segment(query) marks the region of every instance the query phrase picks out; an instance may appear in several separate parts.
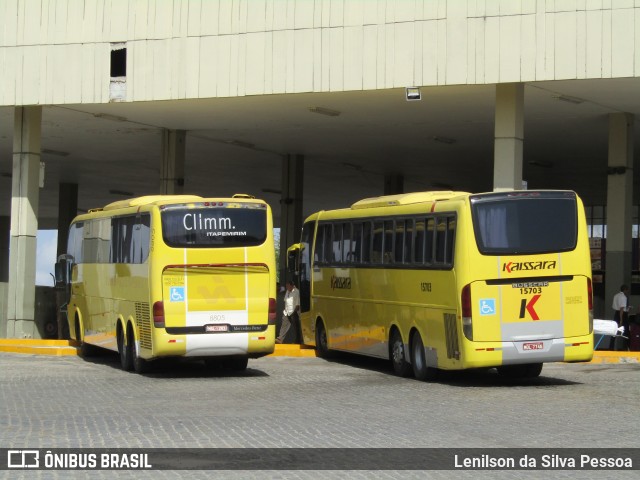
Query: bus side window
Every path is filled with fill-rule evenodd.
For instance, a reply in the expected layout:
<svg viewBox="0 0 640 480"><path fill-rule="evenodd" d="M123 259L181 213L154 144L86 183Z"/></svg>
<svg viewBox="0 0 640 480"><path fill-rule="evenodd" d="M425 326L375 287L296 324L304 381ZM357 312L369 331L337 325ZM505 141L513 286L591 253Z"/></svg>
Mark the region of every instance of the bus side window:
<svg viewBox="0 0 640 480"><path fill-rule="evenodd" d="M388 264L392 263L394 258L394 220L388 220L384 222L384 241L383 250L383 263Z"/></svg>
<svg viewBox="0 0 640 480"><path fill-rule="evenodd" d="M447 217L438 216L436 220L436 248L435 263L440 265L445 263L447 226Z"/></svg>
<svg viewBox="0 0 640 480"><path fill-rule="evenodd" d="M412 250L414 227L414 219L406 219L405 222L404 248L403 251L404 251L402 261L403 263L408 264L412 263Z"/></svg>
<svg viewBox="0 0 640 480"><path fill-rule="evenodd" d="M362 259L362 241L363 225L360 221L353 224L353 231L351 253L350 257L348 261L351 263L361 263Z"/></svg>
<svg viewBox="0 0 640 480"><path fill-rule="evenodd" d="M342 228L341 224L333 224L332 241L332 258L331 263L334 264L341 263L342 257Z"/></svg>
<svg viewBox="0 0 640 480"><path fill-rule="evenodd" d="M448 217L447 222L446 246L445 261L446 265L453 265L453 252L455 236L456 222L456 218L452 216L453 217Z"/></svg>
<svg viewBox="0 0 640 480"><path fill-rule="evenodd" d="M372 223L369 221L363 223L362 250L362 254L361 259L362 263L367 263L371 262L371 254L372 232Z"/></svg>
<svg viewBox="0 0 640 480"><path fill-rule="evenodd" d="M371 264L381 264L383 256L383 222L379 221L375 221L373 224L373 238L372 247Z"/></svg>
<svg viewBox="0 0 640 480"><path fill-rule="evenodd" d="M415 228L415 239L413 244L414 258L414 262L417 264L423 264L425 260L424 250L425 248L425 222L424 218L416 219Z"/></svg>
<svg viewBox="0 0 640 480"><path fill-rule="evenodd" d="M332 253L332 232L333 228L332 224L325 224L324 235L324 245L323 262L326 264L331 263L333 251Z"/></svg>
<svg viewBox="0 0 640 480"><path fill-rule="evenodd" d="M319 264L324 263L323 253L324 251L324 229L325 231L324 225L318 225L315 244L314 255L314 264Z"/></svg>
<svg viewBox="0 0 640 480"><path fill-rule="evenodd" d="M425 244L425 251L424 260L425 264L432 264L433 262L434 254L433 250L434 245L435 227L435 219L432 217L426 219Z"/></svg>
<svg viewBox="0 0 640 480"><path fill-rule="evenodd" d="M342 223L343 238L342 259L342 263L351 263L352 261L352 227L351 223Z"/></svg>
<svg viewBox="0 0 640 480"><path fill-rule="evenodd" d="M405 225L404 220L398 219L395 223L395 240L394 257L395 263L402 263L404 255L403 251L404 247Z"/></svg>

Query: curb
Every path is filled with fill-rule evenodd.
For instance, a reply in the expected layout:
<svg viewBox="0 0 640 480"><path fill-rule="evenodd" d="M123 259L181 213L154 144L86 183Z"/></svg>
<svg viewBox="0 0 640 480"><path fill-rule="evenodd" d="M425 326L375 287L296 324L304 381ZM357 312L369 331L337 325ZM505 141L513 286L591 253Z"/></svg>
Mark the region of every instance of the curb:
<svg viewBox="0 0 640 480"><path fill-rule="evenodd" d="M75 341L69 340L48 340L26 339L8 339L0 338L0 352L57 356L70 356L79 354ZM602 364L640 364L640 352L595 351L592 361L583 363ZM317 357L314 346L293 344L276 344L274 352L267 356L290 357Z"/></svg>
<svg viewBox="0 0 640 480"><path fill-rule="evenodd" d="M79 355L78 349L74 340L49 340L27 339L8 339L0 338L0 352L57 356L68 356ZM277 344L273 353L267 356L300 357L316 357L315 348L311 346L292 344Z"/></svg>

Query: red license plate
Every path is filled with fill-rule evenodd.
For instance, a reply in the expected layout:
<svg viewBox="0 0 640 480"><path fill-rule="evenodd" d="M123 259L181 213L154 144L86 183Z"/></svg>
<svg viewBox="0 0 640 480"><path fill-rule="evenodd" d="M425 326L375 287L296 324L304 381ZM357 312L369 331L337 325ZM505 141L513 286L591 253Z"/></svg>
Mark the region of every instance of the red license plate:
<svg viewBox="0 0 640 480"><path fill-rule="evenodd" d="M528 350L526 351L535 350L542 350L544 345L543 342L532 342L528 343L524 343L523 346L523 350Z"/></svg>

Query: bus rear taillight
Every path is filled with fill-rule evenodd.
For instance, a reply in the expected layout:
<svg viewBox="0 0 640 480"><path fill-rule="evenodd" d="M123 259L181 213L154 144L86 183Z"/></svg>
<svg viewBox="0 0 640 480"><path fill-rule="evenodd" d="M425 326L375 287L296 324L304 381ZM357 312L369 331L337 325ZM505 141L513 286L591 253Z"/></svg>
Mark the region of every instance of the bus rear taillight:
<svg viewBox="0 0 640 480"><path fill-rule="evenodd" d="M471 287L472 285L468 284L463 287L461 295L461 299L462 321L463 332L465 336L468 340L473 340L472 315Z"/></svg>
<svg viewBox="0 0 640 480"><path fill-rule="evenodd" d="M157 328L165 328L165 323L164 306L162 301L158 301L153 304L153 316L154 326Z"/></svg>
<svg viewBox="0 0 640 480"><path fill-rule="evenodd" d="M276 323L276 318L277 314L276 311L277 307L276 300L275 298L269 298L268 324L271 325L275 325Z"/></svg>

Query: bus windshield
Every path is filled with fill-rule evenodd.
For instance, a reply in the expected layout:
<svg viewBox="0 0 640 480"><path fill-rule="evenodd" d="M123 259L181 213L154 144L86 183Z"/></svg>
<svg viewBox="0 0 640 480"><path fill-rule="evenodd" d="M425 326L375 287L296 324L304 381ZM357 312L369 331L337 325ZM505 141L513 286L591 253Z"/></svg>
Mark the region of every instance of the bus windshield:
<svg viewBox="0 0 640 480"><path fill-rule="evenodd" d="M182 205L177 207L169 207L162 209L162 230L165 243L171 247L204 247L208 248L223 247L242 247L255 246L264 243L267 237L267 214L266 209L260 206L251 205L245 208L206 207L198 208L189 208Z"/></svg>
<svg viewBox="0 0 640 480"><path fill-rule="evenodd" d="M481 253L489 255L512 254L535 254L570 251L576 247L577 237L577 213L576 198L574 194L565 192L536 192L531 194L523 193L503 193L471 198L474 228L478 248Z"/></svg>

